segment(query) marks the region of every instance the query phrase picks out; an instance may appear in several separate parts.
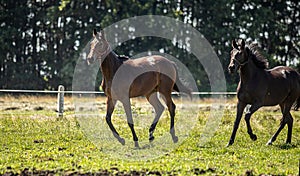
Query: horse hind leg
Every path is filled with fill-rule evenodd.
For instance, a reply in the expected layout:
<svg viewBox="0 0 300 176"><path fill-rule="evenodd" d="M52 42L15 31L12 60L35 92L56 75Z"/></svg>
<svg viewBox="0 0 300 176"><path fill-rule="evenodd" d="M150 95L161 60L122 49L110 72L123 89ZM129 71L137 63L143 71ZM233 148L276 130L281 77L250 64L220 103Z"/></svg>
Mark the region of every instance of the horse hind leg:
<svg viewBox="0 0 300 176"><path fill-rule="evenodd" d="M173 102L172 98L171 97L171 93L167 94L162 93L164 96L164 98L163 98L168 108L168 109L170 116L170 133L172 137L173 142L176 143L178 142L178 138L175 134L175 130L174 126L175 122L175 114L176 106Z"/></svg>
<svg viewBox="0 0 300 176"><path fill-rule="evenodd" d="M289 111L290 111L292 105L282 104L280 104L281 111L283 115L283 116L280 123L279 127L275 133L267 143L267 145L272 145L273 142L276 141L277 138L279 134L287 123L288 125L288 134L287 138L286 143L291 143L292 130L293 120L293 119Z"/></svg>
<svg viewBox="0 0 300 176"><path fill-rule="evenodd" d="M276 141L277 137L286 124L286 121L284 116L283 116L280 123L279 127L275 133L267 143L267 145L272 145L273 142Z"/></svg>
<svg viewBox="0 0 300 176"><path fill-rule="evenodd" d="M178 142L178 138L175 134L175 130L174 126L175 120L175 112L176 106L173 102L170 96L170 100L167 100L167 106L169 111L170 117L170 133L172 137L173 142L176 143Z"/></svg>
<svg viewBox="0 0 300 176"><path fill-rule="evenodd" d="M293 122L293 118L291 114L289 113L291 112L288 112L287 117L287 121L288 131L286 143L289 144L291 144L292 134Z"/></svg>
<svg viewBox="0 0 300 176"><path fill-rule="evenodd" d="M155 111L155 117L149 129L149 140L150 142L154 140L154 138L153 134L157 124L164 110L164 106L163 106L158 98L158 96L157 92L151 94L146 96L146 97L148 101L153 107Z"/></svg>
<svg viewBox="0 0 300 176"><path fill-rule="evenodd" d="M167 76L162 74L160 80L161 84L159 85L158 90L163 96L163 100L164 100L168 108L168 109L170 116L170 133L172 137L173 142L176 143L178 142L178 138L175 134L174 123L176 105L174 104L172 99L171 96L172 91L175 83L171 78Z"/></svg>

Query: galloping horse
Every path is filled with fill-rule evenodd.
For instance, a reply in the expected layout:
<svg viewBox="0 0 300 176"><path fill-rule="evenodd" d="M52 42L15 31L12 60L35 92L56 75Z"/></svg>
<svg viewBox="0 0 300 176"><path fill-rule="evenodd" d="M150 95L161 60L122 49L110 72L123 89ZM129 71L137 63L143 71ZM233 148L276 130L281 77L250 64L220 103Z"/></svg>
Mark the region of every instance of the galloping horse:
<svg viewBox="0 0 300 176"><path fill-rule="evenodd" d="M90 43L90 50L87 59L88 64L96 60L100 60L101 71L103 76L102 84L101 85L107 97L106 106L107 104L106 121L114 136L123 146L126 140L122 139L112 123L111 118L115 105L118 100L123 104L127 118L127 122L131 130L134 142L135 142L135 147L139 148L138 138L135 132L133 122L130 102L130 98L140 96L145 96L150 104L152 105L155 111L155 117L149 129L149 142L154 139L153 133L160 117L164 110L164 108L157 96L158 91L167 105L170 115L170 133L175 144L179 138L175 135L174 124L175 109L176 107L172 100L171 95L173 90L185 92L191 96L191 91L181 83L178 77L176 67L174 63L163 57L158 55L150 56L134 59L130 59L127 57L119 56L112 51L109 44L104 35L103 30L99 33L94 29L93 35L93 39Z"/></svg>
<svg viewBox="0 0 300 176"><path fill-rule="evenodd" d="M297 110L300 105L300 76L298 72L289 67L283 66L279 66L272 69L267 69L268 63L266 59L258 52L257 47L253 43L246 47L244 40L240 40L238 43L234 40L232 43L231 59L228 68L230 73L239 70L240 80L237 90L237 98L238 98L236 119L234 125L231 137L227 146L229 146L233 144L240 121L245 107L249 104L251 107L244 117L247 125L247 131L253 141L257 140L257 136L253 134L250 122L251 115L261 107L264 106L274 106L279 104L282 114L283 115L278 129L268 142L267 144L270 145L275 141L280 132L287 123L288 129L286 143L291 143L293 122L293 116L289 113L294 103L294 109Z"/></svg>

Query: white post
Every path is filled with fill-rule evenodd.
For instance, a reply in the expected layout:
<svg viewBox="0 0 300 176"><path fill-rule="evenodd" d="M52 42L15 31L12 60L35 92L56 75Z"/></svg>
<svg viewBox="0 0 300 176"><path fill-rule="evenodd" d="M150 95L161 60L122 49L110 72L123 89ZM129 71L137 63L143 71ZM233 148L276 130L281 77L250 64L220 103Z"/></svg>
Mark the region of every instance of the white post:
<svg viewBox="0 0 300 176"><path fill-rule="evenodd" d="M57 116L59 117L63 117L64 107L64 87L63 85L59 85L58 89L57 104L57 112L58 112Z"/></svg>

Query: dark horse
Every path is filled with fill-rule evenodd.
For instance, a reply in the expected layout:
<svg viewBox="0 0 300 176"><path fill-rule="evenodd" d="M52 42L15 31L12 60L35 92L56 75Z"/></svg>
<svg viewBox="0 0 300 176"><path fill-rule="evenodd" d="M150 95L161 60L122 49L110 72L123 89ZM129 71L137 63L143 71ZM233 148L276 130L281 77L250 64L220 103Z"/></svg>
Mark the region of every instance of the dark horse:
<svg viewBox="0 0 300 176"><path fill-rule="evenodd" d="M185 92L190 95L190 90L183 85L179 80L176 67L174 63L163 57L158 55L145 57L134 59L129 59L129 57L119 56L112 51L102 31L99 33L94 29L93 39L90 43L90 50L87 59L88 63L93 62L96 60L100 60L101 70L103 76L102 85L101 85L107 97L107 103L106 121L113 134L123 146L126 140L122 139L112 123L111 118L115 105L118 100L123 104L127 118L127 122L131 130L135 144L135 147L139 147L138 138L135 132L130 103L130 98L140 96L145 96L149 102L154 107L155 113L155 117L149 129L149 139L151 142L154 138L153 133L160 117L164 110L164 108L157 96L158 91L167 105L170 115L170 133L175 144L179 138L175 135L174 124L175 109L176 107L172 100L171 95L173 90Z"/></svg>
<svg viewBox="0 0 300 176"><path fill-rule="evenodd" d="M270 106L279 105L283 116L279 127L275 134L270 139L267 144L270 145L275 141L280 132L287 123L288 131L286 143L291 143L293 122L293 116L289 113L294 103L294 109L297 110L300 105L300 77L299 73L291 68L283 66L279 66L272 69L267 69L268 65L267 61L258 51L256 45L252 43L248 46L245 46L245 40L241 40L237 43L236 41L232 41L231 59L228 68L230 73L239 70L240 80L237 90L237 98L238 98L236 119L234 125L231 137L229 141L228 146L233 144L240 121L245 107L249 104L251 107L244 117L247 125L247 131L253 141L257 140L257 136L252 131L250 123L251 115L261 107L264 106Z"/></svg>

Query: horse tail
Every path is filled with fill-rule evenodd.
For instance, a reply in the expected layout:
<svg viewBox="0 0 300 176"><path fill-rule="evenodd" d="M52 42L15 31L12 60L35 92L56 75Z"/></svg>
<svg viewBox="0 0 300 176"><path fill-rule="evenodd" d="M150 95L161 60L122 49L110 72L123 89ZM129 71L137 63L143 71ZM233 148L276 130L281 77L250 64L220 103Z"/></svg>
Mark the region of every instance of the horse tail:
<svg viewBox="0 0 300 176"><path fill-rule="evenodd" d="M173 90L178 91L176 92L181 92L186 93L192 100L192 93L191 89L190 89L183 84L180 80L178 75L177 68L176 70L176 81L174 85Z"/></svg>
<svg viewBox="0 0 300 176"><path fill-rule="evenodd" d="M300 95L295 102L293 109L296 111L299 109L300 105Z"/></svg>
<svg viewBox="0 0 300 176"><path fill-rule="evenodd" d="M293 109L297 111L299 109L300 105L300 75L298 72L298 90L297 90L299 93L298 97L295 102L294 105Z"/></svg>

